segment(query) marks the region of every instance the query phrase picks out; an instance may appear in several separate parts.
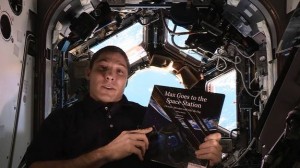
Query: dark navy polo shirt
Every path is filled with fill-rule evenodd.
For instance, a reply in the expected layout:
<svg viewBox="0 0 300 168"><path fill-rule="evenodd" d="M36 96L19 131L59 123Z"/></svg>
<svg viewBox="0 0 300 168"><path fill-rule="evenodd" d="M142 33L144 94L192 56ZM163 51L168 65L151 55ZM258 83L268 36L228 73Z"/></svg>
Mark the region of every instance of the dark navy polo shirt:
<svg viewBox="0 0 300 168"><path fill-rule="evenodd" d="M120 102L109 104L102 104L92 99L92 98L88 96L82 101L77 103L70 107L51 113L45 120L37 137L35 137L28 149L27 157L27 162L29 165L35 161L72 159L86 153L103 146L109 143L123 131L137 129L141 125L146 108L136 103L128 101L124 95ZM132 155L121 160L109 163L103 167L141 167L141 163L139 159L136 155Z"/></svg>

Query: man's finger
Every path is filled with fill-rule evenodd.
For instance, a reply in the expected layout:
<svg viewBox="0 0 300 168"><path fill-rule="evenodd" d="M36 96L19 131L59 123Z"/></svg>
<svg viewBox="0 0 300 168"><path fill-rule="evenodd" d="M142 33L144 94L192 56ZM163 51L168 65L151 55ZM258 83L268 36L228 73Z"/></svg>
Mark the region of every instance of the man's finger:
<svg viewBox="0 0 300 168"><path fill-rule="evenodd" d="M219 133L215 133L211 134L208 134L210 135L206 136L204 140L206 141L211 140L217 140L219 142L221 138L221 134Z"/></svg>
<svg viewBox="0 0 300 168"><path fill-rule="evenodd" d="M152 131L154 129L151 127L147 127L149 128L141 129L140 129L129 131L131 133L137 133L146 134Z"/></svg>

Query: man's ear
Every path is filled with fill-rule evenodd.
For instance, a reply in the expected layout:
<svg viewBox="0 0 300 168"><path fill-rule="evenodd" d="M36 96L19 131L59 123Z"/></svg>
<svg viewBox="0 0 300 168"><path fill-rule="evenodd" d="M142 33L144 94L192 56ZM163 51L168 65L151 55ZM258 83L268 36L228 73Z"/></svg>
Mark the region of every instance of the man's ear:
<svg viewBox="0 0 300 168"><path fill-rule="evenodd" d="M86 68L85 72L85 76L86 80L90 80L90 74L91 70L88 68Z"/></svg>

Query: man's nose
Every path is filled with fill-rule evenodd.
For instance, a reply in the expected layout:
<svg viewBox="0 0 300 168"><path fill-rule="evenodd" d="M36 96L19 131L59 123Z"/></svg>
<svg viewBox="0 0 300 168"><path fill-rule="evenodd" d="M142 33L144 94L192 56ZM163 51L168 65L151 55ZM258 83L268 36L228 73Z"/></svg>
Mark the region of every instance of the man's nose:
<svg viewBox="0 0 300 168"><path fill-rule="evenodd" d="M105 74L106 79L109 80L114 80L114 75L112 70L107 70Z"/></svg>

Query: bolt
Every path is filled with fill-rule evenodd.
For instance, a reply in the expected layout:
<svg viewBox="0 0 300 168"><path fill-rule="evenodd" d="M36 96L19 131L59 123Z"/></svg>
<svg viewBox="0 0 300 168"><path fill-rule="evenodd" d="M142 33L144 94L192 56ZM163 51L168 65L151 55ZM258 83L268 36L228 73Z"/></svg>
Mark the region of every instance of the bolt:
<svg viewBox="0 0 300 168"><path fill-rule="evenodd" d="M266 60L266 56L261 56L260 55L259 60L262 62Z"/></svg>

